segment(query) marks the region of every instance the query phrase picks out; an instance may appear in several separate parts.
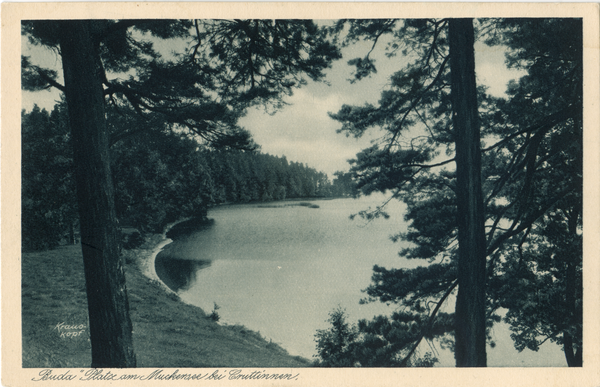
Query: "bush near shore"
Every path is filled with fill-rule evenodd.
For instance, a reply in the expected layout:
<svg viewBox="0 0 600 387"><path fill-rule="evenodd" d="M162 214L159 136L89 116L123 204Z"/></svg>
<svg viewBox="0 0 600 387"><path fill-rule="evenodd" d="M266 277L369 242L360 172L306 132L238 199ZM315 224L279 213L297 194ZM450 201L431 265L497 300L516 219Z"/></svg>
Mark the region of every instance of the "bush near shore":
<svg viewBox="0 0 600 387"><path fill-rule="evenodd" d="M281 347L264 339L260 334L249 330L242 326L223 326L216 323L200 308L183 303L176 294L167 292L161 284L146 277L140 269L139 262L150 255L161 237L156 235L138 249L125 252L127 260L126 273L131 317L133 325L133 337L138 367L305 367L311 365L307 359L291 356ZM46 251L22 253L22 323L23 367L55 368L64 367L90 367L91 359L84 274L80 245L69 245Z"/></svg>

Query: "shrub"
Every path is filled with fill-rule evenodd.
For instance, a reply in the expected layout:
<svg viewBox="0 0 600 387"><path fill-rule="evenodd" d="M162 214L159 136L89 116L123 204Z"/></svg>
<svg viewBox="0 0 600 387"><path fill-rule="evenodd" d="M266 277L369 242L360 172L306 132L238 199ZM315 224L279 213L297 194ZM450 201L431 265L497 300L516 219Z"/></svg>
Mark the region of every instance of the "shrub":
<svg viewBox="0 0 600 387"><path fill-rule="evenodd" d="M220 316L217 311L220 308L216 302L214 302L214 305L213 310L209 316L207 317L213 321L217 322L220 320Z"/></svg>

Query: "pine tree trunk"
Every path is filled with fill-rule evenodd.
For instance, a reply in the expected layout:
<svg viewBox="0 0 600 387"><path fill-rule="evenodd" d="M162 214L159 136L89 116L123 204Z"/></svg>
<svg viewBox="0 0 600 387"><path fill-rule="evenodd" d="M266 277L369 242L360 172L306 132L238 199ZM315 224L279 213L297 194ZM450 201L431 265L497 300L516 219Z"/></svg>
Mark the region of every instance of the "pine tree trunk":
<svg viewBox="0 0 600 387"><path fill-rule="evenodd" d="M580 258L581 250L573 246L570 252L570 258L567 262L566 275L566 304L570 309L571 321L575 327L575 333L576 337L581 337L581 332L580 328L582 321L582 317L575 305L579 294L581 294L581 289L577 285L577 260ZM574 338L572 332L563 331L563 348L567 362L569 367L583 367L581 341ZM579 211L577 207L568 213L568 232L571 240L577 240L577 227L579 216Z"/></svg>
<svg viewBox="0 0 600 387"><path fill-rule="evenodd" d="M486 367L485 288L486 245L484 223L484 211L481 178L481 161L480 134L476 88L474 54L474 32L472 19L451 19L449 23L449 38L452 106L456 148L456 160L459 258L458 269L459 288L456 302L455 325L455 355L457 367Z"/></svg>
<svg viewBox="0 0 600 387"><path fill-rule="evenodd" d="M100 59L92 38L92 21L75 21L60 21L60 44L65 83L65 92L74 149L74 161L76 168L76 184L79 209L81 238L89 313L89 322L92 350L92 367L135 367L136 363L132 341L132 326L130 318L123 266L119 250L120 236L117 226L110 168L102 80L102 69Z"/></svg>

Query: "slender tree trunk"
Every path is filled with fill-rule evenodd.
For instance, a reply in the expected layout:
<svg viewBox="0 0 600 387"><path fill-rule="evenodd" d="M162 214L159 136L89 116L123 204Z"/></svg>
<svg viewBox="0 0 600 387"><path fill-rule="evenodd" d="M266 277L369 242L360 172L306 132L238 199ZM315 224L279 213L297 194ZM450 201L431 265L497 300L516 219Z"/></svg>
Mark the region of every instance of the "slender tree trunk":
<svg viewBox="0 0 600 387"><path fill-rule="evenodd" d="M486 336L485 317L486 245L484 223L484 211L481 181L481 158L479 121L476 88L474 54L474 33L472 19L451 19L449 23L449 38L451 81L451 91L456 148L457 197L459 254L458 273L459 286L456 305L455 322L455 355L457 367L486 367Z"/></svg>
<svg viewBox="0 0 600 387"><path fill-rule="evenodd" d="M92 21L75 21L60 22L60 44L65 83L65 92L74 149L74 161L76 168L76 185L80 219L81 239L88 303L92 353L92 367L135 367L136 363L132 341L132 330L122 261L119 250L120 236L117 226L114 204L113 189L110 171L109 154L102 81L102 69L100 59L92 38Z"/></svg>
<svg viewBox="0 0 600 387"><path fill-rule="evenodd" d="M581 253L580 249L573 246L567 254L570 254L566 270L566 305L570 308L572 325L575 325L575 338L572 332L563 331L563 348L567 362L569 367L583 367L582 358L581 341L574 339L581 337L581 331L582 317L576 306L576 301L578 297L578 293L581 294L581 288L578 289L577 282L577 261ZM567 214L568 222L568 231L571 240L577 240L577 226L580 212L576 207Z"/></svg>

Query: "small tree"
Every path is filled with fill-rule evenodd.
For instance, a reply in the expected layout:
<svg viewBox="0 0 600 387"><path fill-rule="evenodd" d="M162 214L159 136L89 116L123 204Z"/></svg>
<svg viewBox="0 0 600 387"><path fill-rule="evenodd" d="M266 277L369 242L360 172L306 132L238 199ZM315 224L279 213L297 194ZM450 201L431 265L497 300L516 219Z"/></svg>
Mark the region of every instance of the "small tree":
<svg viewBox="0 0 600 387"><path fill-rule="evenodd" d="M408 359L416 350L409 348L421 330L419 323L415 323L415 317L402 313L394 313L392 317L378 316L371 321L360 320L358 326L349 324L346 320L345 310L339 307L330 313L328 321L331 325L330 330L318 330L314 337L317 344L317 355L316 366L331 367L432 367L438 360L428 352L421 358Z"/></svg>
<svg viewBox="0 0 600 387"><path fill-rule="evenodd" d="M358 337L358 332L356 326L350 326L346 321L345 310L340 307L330 312L328 321L331 325L330 330L318 330L314 337L317 344L317 351L319 359L315 364L319 366L332 367L350 367L355 365L353 357L353 353L355 342Z"/></svg>

